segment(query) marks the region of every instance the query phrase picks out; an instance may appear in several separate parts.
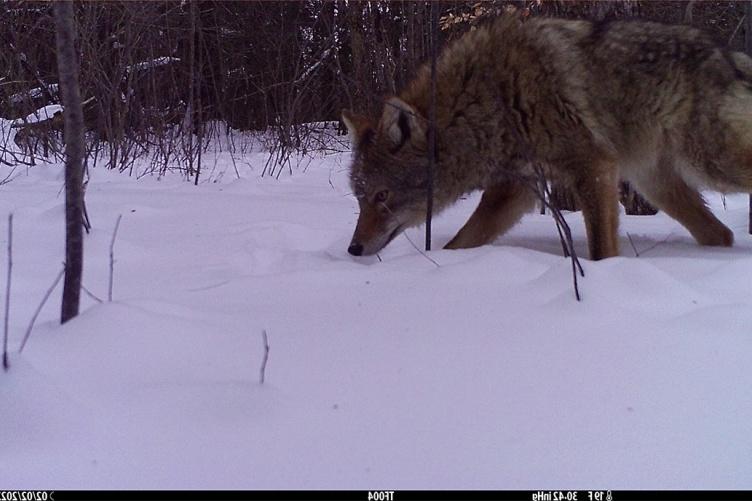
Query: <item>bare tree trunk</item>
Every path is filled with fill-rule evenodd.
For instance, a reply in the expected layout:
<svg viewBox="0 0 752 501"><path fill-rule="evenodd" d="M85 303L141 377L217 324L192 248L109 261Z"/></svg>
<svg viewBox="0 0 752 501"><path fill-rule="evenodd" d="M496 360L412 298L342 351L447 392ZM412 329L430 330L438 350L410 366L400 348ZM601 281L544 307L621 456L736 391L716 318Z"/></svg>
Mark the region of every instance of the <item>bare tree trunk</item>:
<svg viewBox="0 0 752 501"><path fill-rule="evenodd" d="M194 185L198 186L201 168L203 141L202 89L203 85L202 79L203 73L203 52L204 48L203 37L203 26L199 24L202 19L196 15L195 1L191 3L192 7L191 11L192 19L192 35L194 38L198 37L198 44L194 39L194 55L197 59L195 66L192 61L194 72L191 76L194 88L194 99L196 103L194 110L195 114L192 120L192 127L191 134L196 133L197 139L197 162L195 174Z"/></svg>
<svg viewBox="0 0 752 501"><path fill-rule="evenodd" d="M416 64L417 56L416 43L417 45L416 34L416 17L415 12L417 8L416 3L408 1L405 7L407 11L407 31L406 35L407 49L407 57L408 61L404 67L412 68Z"/></svg>
<svg viewBox="0 0 752 501"><path fill-rule="evenodd" d="M361 108L364 104L365 100L371 97L364 93L362 86L366 85L367 81L366 72L367 62L365 61L366 53L363 29L363 5L359 2L350 2L348 5L348 12L350 32L350 45L352 57L353 75L355 82L355 101L360 103Z"/></svg>
<svg viewBox="0 0 752 501"><path fill-rule="evenodd" d="M193 136L195 124L195 96L196 90L195 86L196 82L195 74L196 70L195 57L196 19L196 0L190 0L190 23L189 56L190 60L189 65L190 78L189 89L189 96L186 114L186 121L184 133L188 135L188 170L185 177L188 179L194 174L194 153Z"/></svg>
<svg viewBox="0 0 752 501"><path fill-rule="evenodd" d="M57 61L60 90L64 107L65 131L65 146L66 226L66 243L65 276L60 323L64 323L78 315L83 264L83 233L82 229L83 211L83 159L84 153L83 116L78 77L78 64L75 46L75 35L73 2L69 0L55 2L54 9L56 28Z"/></svg>
<svg viewBox="0 0 752 501"><path fill-rule="evenodd" d="M429 119L428 142L429 142L427 180L427 202L425 248L427 252L431 250L432 214L433 213L434 179L436 164L437 151L436 124L436 80L438 44L438 3L434 2L431 6L430 16L431 30L431 106L429 112Z"/></svg>
<svg viewBox="0 0 752 501"><path fill-rule="evenodd" d="M747 54L752 54L752 1L747 1L744 6L745 26L745 30L744 49ZM752 235L752 193L749 197L748 221L748 233Z"/></svg>
<svg viewBox="0 0 752 501"><path fill-rule="evenodd" d="M685 9L683 19L684 24L692 25L693 21L693 11L696 1L692 0L687 3Z"/></svg>

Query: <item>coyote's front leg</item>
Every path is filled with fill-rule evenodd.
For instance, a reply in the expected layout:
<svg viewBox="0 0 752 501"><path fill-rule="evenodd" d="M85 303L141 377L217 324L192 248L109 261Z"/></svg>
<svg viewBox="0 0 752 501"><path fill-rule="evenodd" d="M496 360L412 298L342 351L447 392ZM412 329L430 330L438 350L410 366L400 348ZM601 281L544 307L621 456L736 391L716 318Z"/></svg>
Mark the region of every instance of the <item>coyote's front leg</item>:
<svg viewBox="0 0 752 501"><path fill-rule="evenodd" d="M535 193L529 188L521 184L511 182L493 186L486 189L477 208L467 222L457 234L444 248L449 249L469 248L476 247L492 242L495 238L507 231L520 219L523 214L529 211L534 207L536 198Z"/></svg>

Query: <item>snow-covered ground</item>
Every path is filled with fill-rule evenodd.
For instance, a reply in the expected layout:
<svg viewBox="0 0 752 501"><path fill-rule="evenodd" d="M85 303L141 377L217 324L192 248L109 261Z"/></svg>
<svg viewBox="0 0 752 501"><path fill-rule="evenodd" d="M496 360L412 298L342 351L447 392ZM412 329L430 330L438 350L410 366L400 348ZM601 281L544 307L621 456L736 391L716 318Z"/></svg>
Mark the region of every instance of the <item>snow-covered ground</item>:
<svg viewBox="0 0 752 501"><path fill-rule="evenodd" d="M522 489L577 488L628 489L700 488L751 489L752 483L752 237L746 234L747 196L728 197L725 211L719 195L710 195L716 214L736 232L737 245L731 249L699 248L681 226L664 215L621 218L622 256L596 263L583 260L582 303L573 298L570 261L563 258L552 218L533 214L495 244L472 250L430 252L431 263L402 235L376 258L353 258L345 252L358 214L347 183L348 153L320 157L276 179L259 176L266 158L252 153L239 162L240 180L225 157L220 157L211 179L197 187L175 178L130 177L95 167L86 198L94 230L86 237L84 286L106 300L109 268L108 248L117 215L123 215L115 246L114 302L99 303L84 294L81 317L58 326L59 288L46 305L22 354L17 350L31 316L62 265L64 230L61 166L48 164L16 171L20 176L0 188L0 294L4 294L6 214L14 212L14 258L10 324L11 370L0 374L0 488L185 488ZM440 248L462 224L478 199L475 195L434 220L434 246ZM580 254L585 255L586 245L581 215L568 215ZM271 346L264 385L259 384L265 329ZM408 230L408 236L422 248L423 229ZM627 231L641 255L636 258Z"/></svg>

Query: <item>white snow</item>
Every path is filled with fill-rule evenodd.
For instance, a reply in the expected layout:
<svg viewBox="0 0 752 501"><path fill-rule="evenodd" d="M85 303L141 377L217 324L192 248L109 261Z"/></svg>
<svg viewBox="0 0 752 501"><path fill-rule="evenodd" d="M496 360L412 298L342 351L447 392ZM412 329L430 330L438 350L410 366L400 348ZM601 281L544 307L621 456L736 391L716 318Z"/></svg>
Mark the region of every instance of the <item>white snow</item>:
<svg viewBox="0 0 752 501"><path fill-rule="evenodd" d="M168 56L162 56L155 58L136 63L127 67L127 71L139 71L149 69L160 66L180 61L180 58Z"/></svg>
<svg viewBox="0 0 752 501"><path fill-rule="evenodd" d="M14 120L12 125L21 126L27 124L36 123L52 119L57 114L63 112L64 108L58 104L51 104L38 109L33 112L21 120Z"/></svg>
<svg viewBox="0 0 752 501"><path fill-rule="evenodd" d="M111 235L118 213L123 215L115 247L114 302L100 304L84 294L81 315L64 326L57 325L61 290L52 294L22 354L17 349L33 312L62 265L64 242L62 168L58 163L36 166L0 189L0 277L5 277L6 214L14 212L14 259L10 325L11 370L0 374L0 477L3 489L131 488L574 489L751 489L752 483L752 237L746 234L747 196L728 197L725 211L717 194L709 195L716 214L736 232L737 245L730 249L700 248L680 225L663 214L651 217L621 217L622 256L598 262L583 260L582 303L573 298L570 262L563 257L551 216L531 214L496 244L472 250L430 252L438 267L416 251L403 235L375 258L353 258L345 252L358 214L347 181L348 153L319 157L277 180L259 176L267 157L253 151L237 162L242 178L237 180L226 153L219 154L211 179L197 187L173 177L139 179L93 167L86 198L94 229L86 238L84 286L106 300ZM440 249L460 227L479 198L474 195L434 220L434 247ZM586 243L580 214L567 215L580 253L585 256ZM259 384L264 328L271 344L264 386ZM407 233L422 248L422 227ZM627 231L641 255L635 258Z"/></svg>
<svg viewBox="0 0 752 501"><path fill-rule="evenodd" d="M9 101L14 105L18 105L27 100L41 98L46 92L40 87L36 87L24 92L14 94L9 97ZM47 89L53 96L57 95L58 91L58 84L53 83L47 85Z"/></svg>

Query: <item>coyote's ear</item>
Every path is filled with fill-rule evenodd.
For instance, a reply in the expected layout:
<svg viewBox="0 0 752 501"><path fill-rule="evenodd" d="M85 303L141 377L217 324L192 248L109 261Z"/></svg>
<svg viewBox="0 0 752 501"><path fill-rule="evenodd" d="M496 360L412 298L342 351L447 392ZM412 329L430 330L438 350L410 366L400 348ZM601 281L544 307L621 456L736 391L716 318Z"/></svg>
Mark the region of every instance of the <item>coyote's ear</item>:
<svg viewBox="0 0 752 501"><path fill-rule="evenodd" d="M359 147L363 142L369 138L372 132L372 127L370 121L365 117L355 114L348 110L344 109L341 116L343 122L347 128L351 144L355 148Z"/></svg>
<svg viewBox="0 0 752 501"><path fill-rule="evenodd" d="M395 150L397 150L407 142L413 140L425 140L425 120L413 107L396 97L393 97L386 101L381 121L381 126L395 145Z"/></svg>

